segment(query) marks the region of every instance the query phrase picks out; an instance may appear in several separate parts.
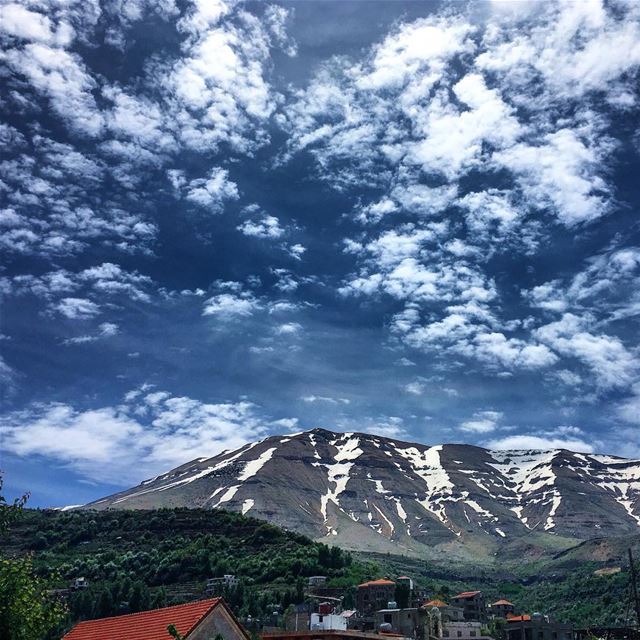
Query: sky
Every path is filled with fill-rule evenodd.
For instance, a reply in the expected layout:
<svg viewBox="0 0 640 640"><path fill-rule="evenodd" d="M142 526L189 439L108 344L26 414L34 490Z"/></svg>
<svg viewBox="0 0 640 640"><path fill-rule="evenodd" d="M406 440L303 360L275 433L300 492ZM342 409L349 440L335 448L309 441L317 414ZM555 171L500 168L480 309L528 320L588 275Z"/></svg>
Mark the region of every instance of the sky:
<svg viewBox="0 0 640 640"><path fill-rule="evenodd" d="M30 490L32 506L80 505L189 461L268 436L322 427L338 431L361 431L430 444L460 442L495 448L559 448L640 457L640 243L639 118L640 4L633 2L413 2L391 1L226 2L219 0L0 0L0 297L1 467L9 497Z"/></svg>

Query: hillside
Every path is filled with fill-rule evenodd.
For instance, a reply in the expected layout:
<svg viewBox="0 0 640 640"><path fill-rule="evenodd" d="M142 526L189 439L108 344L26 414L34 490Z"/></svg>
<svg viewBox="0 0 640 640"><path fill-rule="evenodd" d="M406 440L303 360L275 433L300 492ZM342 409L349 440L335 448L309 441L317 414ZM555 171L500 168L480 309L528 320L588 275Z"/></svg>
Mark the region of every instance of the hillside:
<svg viewBox="0 0 640 640"><path fill-rule="evenodd" d="M479 587L491 598L508 597L525 611L542 610L574 624L623 622L628 616L628 573L625 562L626 545L631 544L640 558L640 537L626 538L608 543L608 552L594 562L587 559L592 550L579 548L544 563L522 563L512 570L449 562L433 563L406 556L382 554L349 554L236 513L219 510L180 509L149 511L88 511L66 512L26 510L0 545L2 554L33 553L38 574L50 577L57 588L67 587L72 579L83 576L89 580L89 588L70 595L71 620L104 615L190 600L202 596L206 578L231 573L241 577L241 586L223 593L239 615L265 619L275 610L303 600L308 575L328 575L330 586L343 587L348 606L356 584L372 577L411 575L430 595L446 598L460 590ZM622 568L622 572L600 575L594 572L604 568Z"/></svg>
<svg viewBox="0 0 640 640"><path fill-rule="evenodd" d="M544 559L594 537L634 535L639 532L640 508L640 462L601 455L589 455L563 450L537 451L492 451L474 446L457 444L429 446L360 433L338 433L316 428L309 432L269 438L211 458L201 458L119 493L86 506L96 509L115 509L171 507L223 508L250 514L266 521L351 550L411 555L419 558L477 562L489 565L496 562Z"/></svg>
<svg viewBox="0 0 640 640"><path fill-rule="evenodd" d="M238 613L255 617L302 600L307 577L311 575L327 575L331 585L355 584L377 575L378 569L371 563L353 560L348 553L316 543L298 534L284 531L260 521L229 511L184 510L72 512L26 510L0 543L0 551L4 556L34 552L34 563L38 573L51 579L53 587L66 588L76 577L86 577L90 585L88 589L72 593L69 602L72 620L109 615L191 600L203 596L207 578L231 573L243 577L238 588L224 591L224 595Z"/></svg>

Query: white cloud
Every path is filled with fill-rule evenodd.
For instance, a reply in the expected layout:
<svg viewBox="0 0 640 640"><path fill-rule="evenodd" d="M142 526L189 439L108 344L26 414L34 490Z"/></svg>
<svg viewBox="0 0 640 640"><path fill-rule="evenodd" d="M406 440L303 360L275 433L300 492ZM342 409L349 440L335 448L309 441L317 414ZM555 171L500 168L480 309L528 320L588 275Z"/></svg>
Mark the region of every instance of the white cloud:
<svg viewBox="0 0 640 640"><path fill-rule="evenodd" d="M267 434L267 422L261 418L257 407L248 402L210 404L185 397L177 397L165 392L146 393L138 390L130 394L122 405L79 410L65 404L34 405L23 411L8 414L0 418L0 430L5 450L22 457L40 456L55 460L89 479L125 486L199 457L212 456L226 449L233 449Z"/></svg>
<svg viewBox="0 0 640 640"><path fill-rule="evenodd" d="M227 318L231 318L235 316L251 316L260 306L259 301L251 294L247 292L241 293L221 293L213 296L205 301L203 312L205 316L212 315Z"/></svg>
<svg viewBox="0 0 640 640"><path fill-rule="evenodd" d="M598 172L604 163L605 152L610 151L608 140L600 141L599 148L580 139L576 131L564 128L547 135L536 145L524 143L518 144L494 154L494 161L515 173L529 203L539 208L552 207L556 212L559 220L568 226L595 220L608 212L610 206L607 198L610 188Z"/></svg>
<svg viewBox="0 0 640 640"><path fill-rule="evenodd" d="M276 239L280 237L284 234L284 230L280 225L277 217L265 214L260 218L256 220L247 220L237 227L244 235L253 237L269 239Z"/></svg>
<svg viewBox="0 0 640 640"><path fill-rule="evenodd" d="M220 213L223 209L226 201L239 199L238 187L234 182L229 180L228 171L219 167L214 167L208 177L187 180L183 172L179 170L173 170L169 171L169 177L176 192L180 194L188 201L193 203L214 213Z"/></svg>
<svg viewBox="0 0 640 640"><path fill-rule="evenodd" d="M302 330L302 325L296 322L289 322L278 325L275 329L275 332L279 335L289 336L299 334Z"/></svg>
<svg viewBox="0 0 640 640"><path fill-rule="evenodd" d="M473 418L462 423L459 427L461 431L470 433L483 434L493 432L498 426L498 424L503 417L503 413L496 411L487 411L475 412Z"/></svg>
<svg viewBox="0 0 640 640"><path fill-rule="evenodd" d="M54 309L67 318L77 320L82 320L94 317L100 312L98 305L86 299L67 297L62 299L55 305Z"/></svg>
<svg viewBox="0 0 640 640"><path fill-rule="evenodd" d="M419 396L423 394L425 390L426 386L422 380L416 380L406 384L403 388L408 394Z"/></svg>
<svg viewBox="0 0 640 640"><path fill-rule="evenodd" d="M95 342L104 338L113 337L119 333L119 327L117 324L110 322L104 322L99 325L97 333L93 334L87 334L70 338L64 341L64 345L77 345Z"/></svg>
<svg viewBox="0 0 640 640"><path fill-rule="evenodd" d="M587 320L570 313L565 313L560 320L540 327L534 333L540 341L547 344L557 352L571 358L575 358L582 362L592 371L598 385L605 389L620 387L628 387L636 378L640 365L636 356L626 348L619 338L603 334L594 334L587 330Z"/></svg>
<svg viewBox="0 0 640 640"><path fill-rule="evenodd" d="M312 395L301 396L301 399L306 403L326 403L334 405L346 405L350 404L350 400L346 398L342 398L340 397L336 398L327 396Z"/></svg>
<svg viewBox="0 0 640 640"><path fill-rule="evenodd" d="M562 438L556 438L552 436L522 435L513 435L502 438L488 441L484 444L488 449L505 450L542 450L565 449L576 452L589 453L593 453L594 449L592 445L580 439Z"/></svg>

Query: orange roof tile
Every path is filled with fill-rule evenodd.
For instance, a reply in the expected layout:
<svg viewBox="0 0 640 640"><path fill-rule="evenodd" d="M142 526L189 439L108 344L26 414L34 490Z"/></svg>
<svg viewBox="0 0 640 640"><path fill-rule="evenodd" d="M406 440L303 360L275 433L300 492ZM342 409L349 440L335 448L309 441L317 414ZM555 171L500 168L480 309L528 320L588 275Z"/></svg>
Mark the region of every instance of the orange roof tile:
<svg viewBox="0 0 640 640"><path fill-rule="evenodd" d="M387 579L376 579L378 580L369 581L358 585L359 588L362 587L374 586L379 585L395 585L395 582Z"/></svg>
<svg viewBox="0 0 640 640"><path fill-rule="evenodd" d="M186 636L194 629L203 618L221 602L222 598L214 598L186 604L162 608L138 613L80 622L70 632L65 635L63 640L172 640L166 628L172 623L181 635Z"/></svg>
<svg viewBox="0 0 640 640"><path fill-rule="evenodd" d="M511 606L515 606L511 602L505 599L501 599L491 604L493 605L490 606L502 605Z"/></svg>
<svg viewBox="0 0 640 640"><path fill-rule="evenodd" d="M481 591L470 591L462 592L453 597L455 598L469 598L481 593Z"/></svg>
<svg viewBox="0 0 640 640"><path fill-rule="evenodd" d="M521 615L517 616L513 615L508 617L507 620L509 622L518 622L529 621L531 620L531 616L526 614L525 615Z"/></svg>
<svg viewBox="0 0 640 640"><path fill-rule="evenodd" d="M427 606L440 607L444 607L449 606L445 602L439 599L435 599L424 603L423 606Z"/></svg>

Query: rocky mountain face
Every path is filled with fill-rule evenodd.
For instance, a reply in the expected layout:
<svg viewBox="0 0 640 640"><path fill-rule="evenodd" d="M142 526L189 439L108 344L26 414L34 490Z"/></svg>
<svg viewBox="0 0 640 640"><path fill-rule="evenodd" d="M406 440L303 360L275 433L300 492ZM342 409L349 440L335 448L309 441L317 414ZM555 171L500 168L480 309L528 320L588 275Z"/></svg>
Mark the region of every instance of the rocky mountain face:
<svg viewBox="0 0 640 640"><path fill-rule="evenodd" d="M211 458L197 459L135 487L85 506L97 509L113 508L136 509L179 506L229 509L239 511L315 538L356 550L386 552L432 558L443 557L480 560L539 555L561 550L587 539L640 533L640 461L560 450L538 451L493 451L474 446L457 444L429 446L360 433L338 433L316 429L305 433L272 437Z"/></svg>

